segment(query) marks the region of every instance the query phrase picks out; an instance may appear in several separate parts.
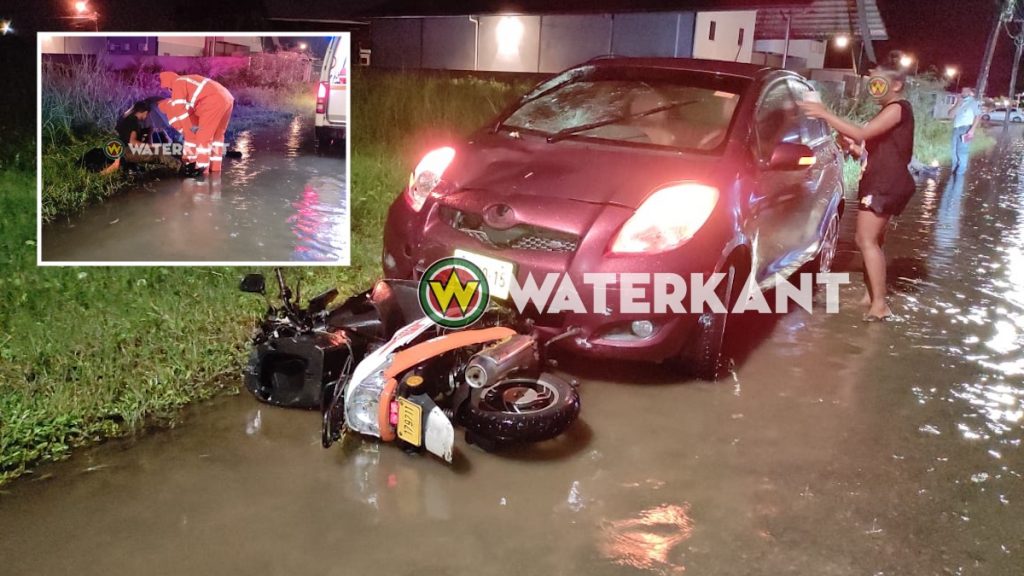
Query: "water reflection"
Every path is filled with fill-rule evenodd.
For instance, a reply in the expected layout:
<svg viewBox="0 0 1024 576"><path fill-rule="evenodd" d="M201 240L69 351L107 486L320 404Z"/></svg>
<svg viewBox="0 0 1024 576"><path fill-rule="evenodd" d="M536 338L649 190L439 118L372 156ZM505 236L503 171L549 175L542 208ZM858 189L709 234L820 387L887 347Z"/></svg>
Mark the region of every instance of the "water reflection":
<svg viewBox="0 0 1024 576"><path fill-rule="evenodd" d="M347 210L324 200L319 190L330 187L335 188L340 187L339 180L327 177L317 177L308 182L298 200L292 203L293 213L287 220L297 240L293 254L293 260L343 260L347 252L348 220Z"/></svg>
<svg viewBox="0 0 1024 576"><path fill-rule="evenodd" d="M143 186L88 209L71 224L59 223L44 228L43 259L51 261L214 261L239 262L314 261L348 263L348 198L345 188L345 162L337 158L312 154L312 126L308 119L297 118L289 123L237 132L233 147L242 157L226 159L223 172L196 179L183 179L171 176L146 182Z"/></svg>
<svg viewBox="0 0 1024 576"><path fill-rule="evenodd" d="M691 537L694 523L690 516L690 504L685 502L681 505L665 504L644 510L634 517L609 521L602 526L600 550L604 557L616 564L663 574L679 573L686 570L681 560L682 552L676 548Z"/></svg>

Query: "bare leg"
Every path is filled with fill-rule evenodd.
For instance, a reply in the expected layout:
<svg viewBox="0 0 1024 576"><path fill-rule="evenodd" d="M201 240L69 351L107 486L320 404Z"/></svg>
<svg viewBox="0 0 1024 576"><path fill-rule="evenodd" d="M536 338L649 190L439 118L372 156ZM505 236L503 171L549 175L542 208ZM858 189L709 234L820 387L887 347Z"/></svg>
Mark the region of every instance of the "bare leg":
<svg viewBox="0 0 1024 576"><path fill-rule="evenodd" d="M871 211L861 210L858 214L856 237L856 242L862 254L865 270L866 282L871 301L868 315L881 317L891 313L886 301L886 261L882 246L885 230L888 224L890 217L886 215L879 215Z"/></svg>
<svg viewBox="0 0 1024 576"><path fill-rule="evenodd" d="M867 280L867 276L865 273L865 291L858 303L864 307L870 307L872 303L871 290ZM884 248L884 245L888 228L888 220L886 224L882 229L878 244L880 248Z"/></svg>

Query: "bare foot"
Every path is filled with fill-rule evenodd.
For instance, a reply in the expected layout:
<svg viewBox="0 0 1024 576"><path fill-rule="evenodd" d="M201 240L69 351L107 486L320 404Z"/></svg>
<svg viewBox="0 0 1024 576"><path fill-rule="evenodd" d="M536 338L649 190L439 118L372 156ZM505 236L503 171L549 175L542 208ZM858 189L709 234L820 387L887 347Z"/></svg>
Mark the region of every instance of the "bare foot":
<svg viewBox="0 0 1024 576"><path fill-rule="evenodd" d="M888 305L883 301L883 302L876 304L872 304L867 313L867 316L873 316L879 318L884 318L892 315L892 312Z"/></svg>

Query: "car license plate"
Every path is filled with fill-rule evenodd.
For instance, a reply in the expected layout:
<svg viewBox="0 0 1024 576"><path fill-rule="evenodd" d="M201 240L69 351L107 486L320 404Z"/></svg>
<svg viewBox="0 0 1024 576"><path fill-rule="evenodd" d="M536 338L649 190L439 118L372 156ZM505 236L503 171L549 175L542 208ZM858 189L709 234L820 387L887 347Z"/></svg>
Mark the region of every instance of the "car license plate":
<svg viewBox="0 0 1024 576"><path fill-rule="evenodd" d="M509 298L510 287L514 277L515 266L511 263L485 256L462 250L456 250L453 256L470 261L480 267L487 279L490 296L503 300Z"/></svg>
<svg viewBox="0 0 1024 576"><path fill-rule="evenodd" d="M419 405L401 396L398 400L398 415L397 434L400 439L415 446L422 446L422 407Z"/></svg>

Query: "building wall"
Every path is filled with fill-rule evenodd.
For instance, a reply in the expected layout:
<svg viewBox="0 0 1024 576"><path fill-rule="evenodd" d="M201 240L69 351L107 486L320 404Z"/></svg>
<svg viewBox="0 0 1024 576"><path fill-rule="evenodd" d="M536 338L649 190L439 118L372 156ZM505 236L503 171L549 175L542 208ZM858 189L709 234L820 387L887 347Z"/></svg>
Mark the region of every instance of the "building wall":
<svg viewBox="0 0 1024 576"><path fill-rule="evenodd" d="M40 35L41 52L44 54L90 54L95 55L103 53L106 48L107 39L103 37L80 37L44 33Z"/></svg>
<svg viewBox="0 0 1024 576"><path fill-rule="evenodd" d="M790 43L788 55L803 59L807 68L816 70L824 68L824 61L826 44L822 41L803 39L792 39ZM780 55L785 52L785 39L772 39L770 40L759 40L755 42L754 51Z"/></svg>
<svg viewBox="0 0 1024 576"><path fill-rule="evenodd" d="M541 20L540 47L540 72L559 72L601 54L607 54L611 52L612 15L560 15L544 16Z"/></svg>
<svg viewBox="0 0 1024 576"><path fill-rule="evenodd" d="M158 53L162 56L202 56L206 42L206 37L202 36L175 36L171 37L165 36L159 38Z"/></svg>
<svg viewBox="0 0 1024 576"><path fill-rule="evenodd" d="M754 41L754 33L757 11L733 11L701 12L697 14L694 33L693 58L733 61L750 63ZM742 43L739 39L742 31ZM711 31L714 27L713 39Z"/></svg>
<svg viewBox="0 0 1024 576"><path fill-rule="evenodd" d="M718 47L724 40L706 45L702 56L696 52L694 32L699 16L692 12L678 12L539 16L529 15L478 16L479 31L470 16L399 18L382 18L371 21L372 66L386 68L415 68L550 73L560 71L595 57L609 54L639 57L698 57L736 60L735 41L740 26L745 28L740 61L749 62L756 11L718 12L724 36L732 25L733 49L726 58L718 58L729 51Z"/></svg>
<svg viewBox="0 0 1024 576"><path fill-rule="evenodd" d="M423 22L420 18L375 19L370 27L370 41L372 48L372 65L378 67L398 69L422 68Z"/></svg>

